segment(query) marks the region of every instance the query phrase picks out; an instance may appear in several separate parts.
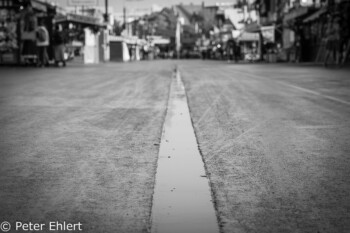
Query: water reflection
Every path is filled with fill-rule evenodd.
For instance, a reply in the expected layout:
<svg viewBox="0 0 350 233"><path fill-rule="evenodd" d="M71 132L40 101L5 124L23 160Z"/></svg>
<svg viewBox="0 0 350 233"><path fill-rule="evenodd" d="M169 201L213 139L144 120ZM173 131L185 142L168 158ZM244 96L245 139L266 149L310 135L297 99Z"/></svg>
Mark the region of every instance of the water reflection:
<svg viewBox="0 0 350 233"><path fill-rule="evenodd" d="M199 152L190 116L183 83L179 75L173 77L167 115L165 120L163 133L160 148L152 213L152 233L177 233L181 232L192 233L212 233L219 232L214 209L211 199L211 194L208 180L205 175L205 171L203 162Z"/></svg>

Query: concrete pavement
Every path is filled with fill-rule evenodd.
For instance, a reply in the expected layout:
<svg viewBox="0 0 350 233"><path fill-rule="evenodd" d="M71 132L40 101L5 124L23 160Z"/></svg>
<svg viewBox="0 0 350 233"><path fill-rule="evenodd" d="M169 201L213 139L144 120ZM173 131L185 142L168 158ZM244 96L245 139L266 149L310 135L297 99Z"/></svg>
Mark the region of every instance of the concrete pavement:
<svg viewBox="0 0 350 233"><path fill-rule="evenodd" d="M113 63L90 66L75 66L64 69L0 68L0 221L16 221L44 223L54 221L83 222L83 232L147 232L150 226L153 189L158 155L158 149L167 103L172 69L178 64L186 89L192 120L199 145L213 190L215 205L222 232L350 232L350 202L350 123L350 88L349 71L309 67L272 64L229 64L213 61L185 60L181 61L159 61L121 64Z"/></svg>

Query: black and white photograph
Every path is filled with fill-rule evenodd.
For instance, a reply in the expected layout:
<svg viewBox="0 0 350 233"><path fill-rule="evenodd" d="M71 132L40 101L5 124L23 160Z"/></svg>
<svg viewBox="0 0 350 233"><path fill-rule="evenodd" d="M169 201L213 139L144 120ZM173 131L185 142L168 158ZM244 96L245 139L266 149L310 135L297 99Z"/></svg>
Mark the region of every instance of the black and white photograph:
<svg viewBox="0 0 350 233"><path fill-rule="evenodd" d="M350 233L350 0L0 0L0 233L283 233Z"/></svg>

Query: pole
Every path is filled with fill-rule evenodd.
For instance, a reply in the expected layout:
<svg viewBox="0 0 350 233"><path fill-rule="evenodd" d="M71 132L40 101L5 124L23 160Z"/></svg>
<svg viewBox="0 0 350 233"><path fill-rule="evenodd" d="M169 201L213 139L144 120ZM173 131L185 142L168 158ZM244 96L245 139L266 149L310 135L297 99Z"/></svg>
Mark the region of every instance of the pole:
<svg viewBox="0 0 350 233"><path fill-rule="evenodd" d="M124 26L128 33L128 29L126 19L126 8L124 5L123 10L123 16Z"/></svg>
<svg viewBox="0 0 350 233"><path fill-rule="evenodd" d="M108 0L105 0L105 21L107 24L109 20L108 17L109 19L108 14Z"/></svg>

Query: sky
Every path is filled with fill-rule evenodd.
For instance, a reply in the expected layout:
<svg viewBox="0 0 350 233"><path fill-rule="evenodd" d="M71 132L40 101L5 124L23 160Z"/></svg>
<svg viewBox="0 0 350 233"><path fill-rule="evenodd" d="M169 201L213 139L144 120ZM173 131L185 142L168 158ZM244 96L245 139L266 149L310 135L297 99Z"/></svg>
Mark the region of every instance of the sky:
<svg viewBox="0 0 350 233"><path fill-rule="evenodd" d="M236 1L234 0L180 0L108 0L109 4L109 5L113 7L115 12L122 12L123 6L125 3L125 7L128 8L138 11L143 11L147 9L149 9L155 4L160 6L163 7L169 6L181 3L186 4L202 4L203 1L206 5L213 5L218 2L223 3L221 2L228 3L233 3ZM48 0L54 2L58 5L65 6L67 6L69 1L73 1L71 0ZM96 0L99 6L104 6L105 0Z"/></svg>

